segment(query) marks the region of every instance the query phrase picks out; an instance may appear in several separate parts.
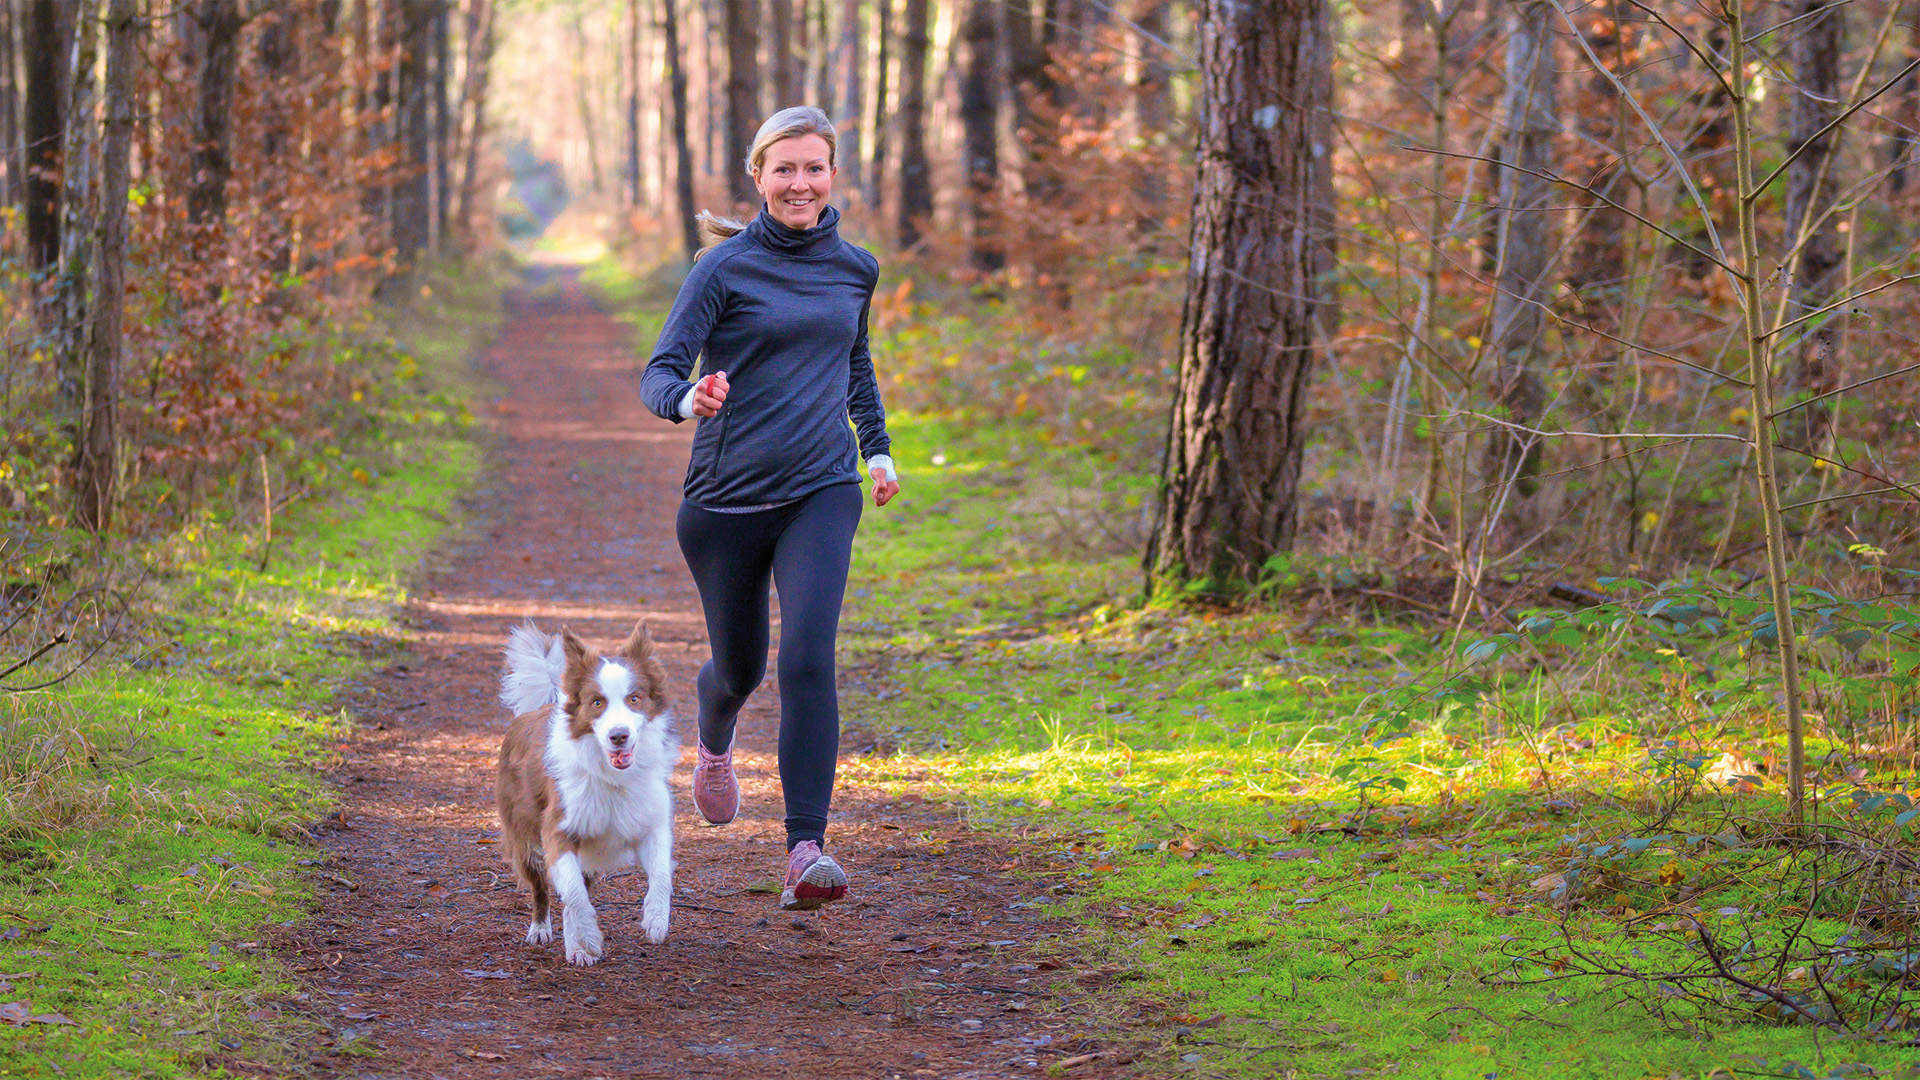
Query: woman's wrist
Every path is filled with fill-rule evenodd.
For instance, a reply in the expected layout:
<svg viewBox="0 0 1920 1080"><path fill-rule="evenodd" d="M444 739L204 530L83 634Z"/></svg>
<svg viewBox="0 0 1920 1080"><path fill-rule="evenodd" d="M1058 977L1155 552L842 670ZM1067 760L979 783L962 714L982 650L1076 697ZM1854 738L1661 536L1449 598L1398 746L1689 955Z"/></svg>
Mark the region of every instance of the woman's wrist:
<svg viewBox="0 0 1920 1080"><path fill-rule="evenodd" d="M694 404L698 384L690 385L679 402L676 410L679 416L684 419L689 419L695 417Z"/></svg>
<svg viewBox="0 0 1920 1080"><path fill-rule="evenodd" d="M884 478L898 482L898 477L897 471L890 456L886 454L876 454L866 459L866 464L869 474L884 470Z"/></svg>

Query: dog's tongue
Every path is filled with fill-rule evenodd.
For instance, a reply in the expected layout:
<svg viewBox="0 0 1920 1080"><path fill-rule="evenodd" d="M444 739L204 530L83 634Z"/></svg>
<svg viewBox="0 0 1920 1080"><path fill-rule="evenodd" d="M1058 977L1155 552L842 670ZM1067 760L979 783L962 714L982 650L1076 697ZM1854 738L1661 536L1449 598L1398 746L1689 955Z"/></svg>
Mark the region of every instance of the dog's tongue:
<svg viewBox="0 0 1920 1080"><path fill-rule="evenodd" d="M610 753L610 761L616 769L626 769L631 765L632 757L631 751L614 751Z"/></svg>

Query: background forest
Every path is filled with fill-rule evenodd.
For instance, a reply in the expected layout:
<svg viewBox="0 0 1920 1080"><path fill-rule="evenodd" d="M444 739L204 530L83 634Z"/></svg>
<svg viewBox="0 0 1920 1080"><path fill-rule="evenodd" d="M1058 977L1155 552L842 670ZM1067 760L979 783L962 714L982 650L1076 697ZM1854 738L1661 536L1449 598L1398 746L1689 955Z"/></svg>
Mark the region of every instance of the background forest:
<svg viewBox="0 0 1920 1080"><path fill-rule="evenodd" d="M1151 972L1125 1009L1173 1018L1145 1065L1261 1073L1276 1047L1325 1072L1433 1053L1476 1076L1496 1058L1567 1076L1565 1027L1594 1039L1593 1074L1717 1075L1730 1045L1764 1075L1795 1075L1826 1035L1853 1035L1843 1067L1894 1072L1916 1021L1913 718L1920 701L1920 345L1920 0L3 0L0 13L0 885L30 934L153 889L168 899L124 933L168 933L103 998L76 967L35 992L71 1011L122 1008L191 1040L140 1048L100 1023L76 1034L106 1071L230 1061L180 1010L230 1013L253 1054L299 1058L279 1005L304 993L268 958L163 964L302 912L288 840L312 841L334 795L303 769L348 748L334 690L403 636L387 615L485 467L476 413L506 412L463 361L500 320L499 283L528 263L575 263L644 353L699 241L695 212L753 213L747 142L775 107L811 102L836 118L843 229L882 261L871 332L907 494L862 533L859 570L890 584L848 600L845 693L862 782L932 791L1043 856L1051 913L1111 931L1074 947ZM1385 1033L1359 1047L1284 1031L1294 1012ZM46 1015L1 1013L0 1051L35 1059ZM1230 1052L1208 1038L1222 1017L1264 1027ZM198 829L225 844L217 880L202 879ZM1132 1060L1106 1048L1054 1061L1061 1070ZM119 747L108 729L131 715L147 740Z"/></svg>

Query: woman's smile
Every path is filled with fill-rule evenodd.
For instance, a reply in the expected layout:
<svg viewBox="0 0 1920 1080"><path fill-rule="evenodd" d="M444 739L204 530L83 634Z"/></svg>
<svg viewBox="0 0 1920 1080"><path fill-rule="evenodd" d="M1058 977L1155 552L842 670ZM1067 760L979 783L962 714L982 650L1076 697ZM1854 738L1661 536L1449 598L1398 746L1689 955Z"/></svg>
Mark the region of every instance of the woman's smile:
<svg viewBox="0 0 1920 1080"><path fill-rule="evenodd" d="M832 163L832 150L818 134L780 140L769 147L755 179L756 187L766 202L770 215L781 224L796 230L809 230L817 224L831 193L831 189L837 170Z"/></svg>

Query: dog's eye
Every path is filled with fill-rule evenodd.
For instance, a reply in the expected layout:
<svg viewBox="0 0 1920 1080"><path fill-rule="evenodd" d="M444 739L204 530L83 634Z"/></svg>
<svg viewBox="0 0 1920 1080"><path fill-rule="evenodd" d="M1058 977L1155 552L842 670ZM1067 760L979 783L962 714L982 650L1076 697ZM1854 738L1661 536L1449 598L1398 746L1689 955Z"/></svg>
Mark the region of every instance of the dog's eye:
<svg viewBox="0 0 1920 1080"><path fill-rule="evenodd" d="M637 692L627 695L626 702L629 707L637 709L641 703L641 698Z"/></svg>
<svg viewBox="0 0 1920 1080"><path fill-rule="evenodd" d="M602 709L606 707L607 703L606 698L597 696L592 699L591 706L597 709Z"/></svg>

